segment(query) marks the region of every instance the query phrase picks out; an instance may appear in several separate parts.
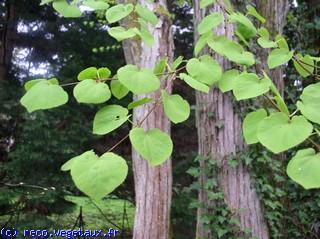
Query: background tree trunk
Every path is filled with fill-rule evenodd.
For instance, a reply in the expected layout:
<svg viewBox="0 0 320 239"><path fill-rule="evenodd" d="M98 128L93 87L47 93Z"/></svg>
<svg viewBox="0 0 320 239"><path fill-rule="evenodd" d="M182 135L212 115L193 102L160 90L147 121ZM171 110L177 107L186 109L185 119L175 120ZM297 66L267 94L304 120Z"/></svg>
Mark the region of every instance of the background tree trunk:
<svg viewBox="0 0 320 239"><path fill-rule="evenodd" d="M172 191L172 172L171 159L168 159L162 166L152 167L133 150L132 154L135 188L136 207L133 239L165 239L169 238L170 216L170 211ZM160 59L168 56L169 62L172 61L174 52L173 45L173 39L171 30L171 23L167 16L160 15L158 24L154 27L149 27L150 32L154 37L155 42L151 48L146 46L142 41L128 41L124 43L125 55L127 63L135 64L141 68L153 68ZM164 114L163 108L159 105L141 126L146 130L153 128L158 128L170 134L170 123ZM134 109L133 114L134 123L139 123L154 105L148 104ZM153 11L160 8L167 9L167 4L165 0L157 0L152 3L149 1L142 0L138 2ZM160 94L160 90L158 92L134 97L135 99L146 97L157 98ZM162 80L161 88L167 88L171 93L171 85L170 81Z"/></svg>
<svg viewBox="0 0 320 239"><path fill-rule="evenodd" d="M234 109L231 94L222 94L218 89L211 89L209 94L196 93L197 107L197 124L198 132L199 154L206 158L210 157L217 160L218 168L217 173L219 188L224 194L225 202L233 213L239 217L240 221L240 228L243 230L247 228L251 229L253 235L260 239L265 239L269 238L267 225L264 219L263 214L257 193L249 173L244 164L239 159L237 167L231 167L228 163L229 157L236 157L236 153L244 148L244 143L242 139L241 126L241 121ZM210 12L221 12L220 8L216 3L212 9L200 10L199 1L194 1L195 19L194 18L195 29L201 20ZM197 238L213 238L212 234L205 231L201 219L204 213L206 213L204 209L199 208L197 222ZM233 35L233 28L231 25L221 24L216 30L217 35L226 35L231 39ZM215 54L215 57L220 63L224 70L230 69L230 63L225 59ZM206 194L205 190L201 190L199 194L200 203L210 204ZM201 189L206 181L206 175L202 174L200 179ZM201 160L200 167L203 170L206 166L206 160ZM195 42L199 38L195 30ZM207 116L212 114L212 118ZM222 127L217 126L222 123Z"/></svg>
<svg viewBox="0 0 320 239"><path fill-rule="evenodd" d="M289 4L288 0L255 0L258 12L267 19L265 26L268 30L272 39L277 35L282 34L286 21L287 14L289 10ZM284 94L283 67L278 67L278 68L271 70L266 71L266 72L277 86L282 96ZM258 54L261 59L261 65L262 69L266 70L268 69L267 62L267 58L270 51L269 49L264 49L260 48L258 51Z"/></svg>

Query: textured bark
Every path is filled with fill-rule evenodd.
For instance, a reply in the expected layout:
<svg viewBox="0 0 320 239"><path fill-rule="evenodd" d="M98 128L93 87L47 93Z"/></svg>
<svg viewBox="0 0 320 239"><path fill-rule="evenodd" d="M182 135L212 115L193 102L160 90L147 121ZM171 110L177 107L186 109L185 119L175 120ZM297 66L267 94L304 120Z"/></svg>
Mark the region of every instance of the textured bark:
<svg viewBox="0 0 320 239"><path fill-rule="evenodd" d="M135 186L136 207L133 239L165 239L169 238L170 214L172 187L172 174L171 159L168 159L162 166L152 167L133 150L132 155ZM151 48L138 40L128 41L124 42L124 49L127 62L135 64L142 68L153 68L160 58L167 57L171 62L173 58L173 42L171 24L170 20L166 16L160 15L158 24L154 27L148 28L154 37L155 42ZM146 130L153 128L158 128L170 134L170 123L164 114L162 107L158 106L149 116L142 126ZM148 104L141 107L135 108L133 112L134 123L137 123L141 121L154 105ZM156 13L156 9L162 8L166 9L166 0L160 0L152 2L142 0L138 2ZM146 95L141 95L135 99L146 97L156 98L160 95L160 91ZM170 81L162 81L161 88L167 88L171 93L171 85ZM127 22L126 25L131 24Z"/></svg>
<svg viewBox="0 0 320 239"><path fill-rule="evenodd" d="M267 21L265 25L269 32L272 39L279 34L281 35L283 31L283 27L285 26L287 14L289 10L289 4L288 0L256 0L257 9L260 14L265 17ZM272 70L268 70L267 62L267 58L270 51L269 49L259 49L258 54L261 60L261 68L266 71L275 84L278 88L280 93L283 95L284 93L283 68L281 67ZM257 69L260 70L262 69Z"/></svg>
<svg viewBox="0 0 320 239"><path fill-rule="evenodd" d="M6 0L5 3L5 11L2 15L1 17L3 21L2 22L3 24L0 29L0 80L8 79L7 78L8 72L11 66L12 55L14 47L14 40L16 35L17 27L17 2L12 0Z"/></svg>
<svg viewBox="0 0 320 239"><path fill-rule="evenodd" d="M205 94L197 92L196 96L197 102L197 122L199 145L199 154L206 158L210 157L217 160L218 168L217 172L219 188L224 193L225 201L231 211L240 218L240 229L251 228L252 234L260 239L265 239L269 238L268 231L263 215L259 199L255 189L254 184L246 167L240 160L238 166L234 167L229 166L227 162L230 156L236 156L237 153L244 148L241 130L241 121L234 109L231 94L223 94L216 89L211 89L209 94ZM205 11L200 9L199 5L199 1L194 1L195 17L194 16L195 30L203 17L210 12L221 12L220 6L216 5L211 9ZM206 211L204 209L198 208L197 223L197 238L213 238L212 234L204 230L201 218ZM231 39L233 35L233 27L228 24L221 24L216 30L217 35L226 35ZM219 61L224 70L230 69L230 63L222 57L215 55L214 57ZM199 201L207 205L211 203L208 199L205 190L201 190L199 194ZM200 178L200 186L206 183L206 175L202 174ZM202 160L199 165L202 170L206 167L206 160ZM217 123L223 123L223 127L217 127ZM198 37L195 31L195 41ZM208 117L210 112L213 117Z"/></svg>

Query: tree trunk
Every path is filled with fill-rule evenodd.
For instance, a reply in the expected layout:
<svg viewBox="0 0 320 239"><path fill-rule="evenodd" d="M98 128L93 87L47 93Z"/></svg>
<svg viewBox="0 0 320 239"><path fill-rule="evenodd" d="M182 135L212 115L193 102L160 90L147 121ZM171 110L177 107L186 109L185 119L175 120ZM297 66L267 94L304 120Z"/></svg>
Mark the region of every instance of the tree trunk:
<svg viewBox="0 0 320 239"><path fill-rule="evenodd" d="M136 206L133 239L169 239L170 213L172 186L172 177L171 158L160 166L152 167L139 154L133 150L132 154L135 189ZM160 59L167 56L170 62L173 58L173 41L171 23L167 16L160 15L158 24L154 27L149 27L150 32L154 37L154 43L152 47L148 47L140 41L132 40L124 42L124 50L127 63L135 64L141 68L153 68ZM153 128L158 128L165 132L170 134L170 123L164 114L162 107L158 106L143 123L142 127L146 130ZM133 118L135 123L140 122L154 105L149 104L133 109ZM160 8L167 9L166 0L157 0L153 2L145 0L140 0L139 3L148 7L151 11L155 11ZM146 95L134 96L135 100L146 97L155 98L160 95L160 91ZM171 82L162 79L161 88L167 88L171 93Z"/></svg>
<svg viewBox="0 0 320 239"><path fill-rule="evenodd" d="M231 94L223 94L216 89L211 89L209 94L196 93L197 107L197 124L198 132L199 154L206 158L212 158L216 160L218 166L217 175L219 188L224 194L225 202L231 212L238 216L240 220L240 228L243 230L247 228L251 229L252 235L260 239L265 239L269 238L267 225L264 219L259 199L255 189L254 184L246 167L239 159L238 165L234 167L229 166L228 159L234 156L245 147L242 139L241 126L241 121L234 109ZM220 8L216 3L212 9L200 10L199 1L194 1L194 9L195 13L194 18L195 29L197 29L197 26L204 16L211 12L221 12ZM197 238L213 238L212 233L204 230L204 224L201 220L204 213L206 213L205 209L199 208L197 217ZM233 35L233 28L231 25L221 24L216 30L216 34L221 35L227 35L230 39ZM211 203L208 198L204 189L199 192L199 202L207 205ZM215 54L215 57L220 63L224 70L230 69L230 62ZM200 186L202 189L206 181L206 175L202 173L200 177ZM206 160L201 160L200 165L201 171L203 172L207 164ZM223 123L223 127L217 127L217 123ZM195 40L197 41L198 37L195 31ZM207 116L212 114L212 118Z"/></svg>
<svg viewBox="0 0 320 239"><path fill-rule="evenodd" d="M14 41L17 30L17 6L15 5L19 4L15 1L10 0L6 0L4 6L4 10L5 10L1 17L3 20L1 25L0 26L0 81L8 78L8 74L9 70L11 67L11 63L14 46Z"/></svg>
<svg viewBox="0 0 320 239"><path fill-rule="evenodd" d="M267 19L265 26L268 30L272 39L279 34L281 35L283 31L283 28L285 25L287 14L289 10L289 4L288 0L256 0L257 11ZM273 81L279 90L280 94L282 95L284 94L283 67L279 67L272 70L265 71L270 77ZM268 69L267 62L267 58L270 51L269 49L259 49L258 54L261 61L261 65L262 69L266 70Z"/></svg>

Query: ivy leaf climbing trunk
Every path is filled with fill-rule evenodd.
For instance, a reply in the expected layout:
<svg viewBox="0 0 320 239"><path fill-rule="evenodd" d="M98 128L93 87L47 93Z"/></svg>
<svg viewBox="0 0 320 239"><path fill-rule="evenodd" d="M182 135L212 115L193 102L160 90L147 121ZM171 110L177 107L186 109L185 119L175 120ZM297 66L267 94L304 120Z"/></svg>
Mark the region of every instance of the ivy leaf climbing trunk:
<svg viewBox="0 0 320 239"><path fill-rule="evenodd" d="M258 12L267 19L265 26L268 30L272 39L278 34L282 34L286 21L287 14L289 10L289 4L288 0L269 0L267 1L255 0ZM284 93L283 69L283 68L279 67L268 71L267 73L274 82L282 96ZM261 67L264 69L268 69L267 64L267 58L270 51L269 49L264 49L260 48L258 54L260 58L261 62Z"/></svg>
<svg viewBox="0 0 320 239"><path fill-rule="evenodd" d="M172 168L170 159L166 161L160 166L153 167L133 149L132 155L135 186L135 198L136 206L133 237L135 239L165 239L169 238L169 232L170 212L172 189ZM150 48L146 44L139 40L132 40L123 42L125 57L128 64L134 64L141 68L146 68L153 69L157 62L162 58L167 57L170 63L173 58L173 39L172 35L171 22L167 13L167 4L165 0L159 0L153 1L141 0L136 2L148 8L159 16L159 20L155 27L149 25L149 30L154 38L154 43ZM154 128L158 128L165 132L170 134L170 122L165 116L162 106L158 106L148 117L141 126L146 130ZM133 110L133 118L135 124L139 124L148 113L154 106L153 104L146 104L146 105L138 107ZM156 98L160 96L160 91L151 94L135 96L135 100L141 99L145 97ZM171 93L171 82L162 79L161 88L165 88ZM135 19L130 19L122 24L131 27Z"/></svg>
<svg viewBox="0 0 320 239"><path fill-rule="evenodd" d="M236 111L239 106L234 106L231 93L226 93L222 94L218 89L211 89L209 94L196 93L197 109L197 121L198 135L199 153L202 157L200 164L201 175L199 183L201 189L199 193L199 198L200 204L207 205L203 208L198 208L197 219L197 233L196 238L215 238L216 233L212 228L208 231L202 218L207 212L206 206L213 206L204 187L207 181L207 177L204 173L208 163L208 157L216 160L218 169L216 173L218 181L219 190L224 193L224 201L231 213L239 218L241 230L250 229L253 235L260 239L265 239L269 238L268 228L264 219L263 213L259 199L249 172L246 166L237 158L237 166L230 166L227 161L232 157L237 157L237 152L240 152L244 147L241 130L241 120ZM200 1L194 1L194 25L196 30L198 25L205 16L213 12L223 12L217 3L210 8L200 9ZM218 35L224 35L230 38L233 37L233 26L224 22L216 28L215 33ZM217 59L224 70L231 69L230 62L218 55L212 56ZM195 29L195 42L199 38Z"/></svg>

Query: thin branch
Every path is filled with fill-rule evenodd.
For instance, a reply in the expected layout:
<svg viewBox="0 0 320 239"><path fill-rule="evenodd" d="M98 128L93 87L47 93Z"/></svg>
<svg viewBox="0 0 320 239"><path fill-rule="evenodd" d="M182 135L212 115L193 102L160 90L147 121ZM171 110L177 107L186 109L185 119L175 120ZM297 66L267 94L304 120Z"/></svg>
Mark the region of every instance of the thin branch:
<svg viewBox="0 0 320 239"><path fill-rule="evenodd" d="M313 145L317 148L318 152L320 152L320 145L318 144L309 137L307 140Z"/></svg>
<svg viewBox="0 0 320 239"><path fill-rule="evenodd" d="M262 95L271 103L273 107L277 109L280 113L281 111L281 109L279 107L268 95L264 94Z"/></svg>
<svg viewBox="0 0 320 239"><path fill-rule="evenodd" d="M36 185L31 185L23 183L23 182L16 184L1 182L0 181L0 185L3 185L9 187L23 187L36 189L45 190L43 191L53 190L54 192L55 188L53 187L49 187L49 188Z"/></svg>

